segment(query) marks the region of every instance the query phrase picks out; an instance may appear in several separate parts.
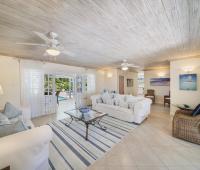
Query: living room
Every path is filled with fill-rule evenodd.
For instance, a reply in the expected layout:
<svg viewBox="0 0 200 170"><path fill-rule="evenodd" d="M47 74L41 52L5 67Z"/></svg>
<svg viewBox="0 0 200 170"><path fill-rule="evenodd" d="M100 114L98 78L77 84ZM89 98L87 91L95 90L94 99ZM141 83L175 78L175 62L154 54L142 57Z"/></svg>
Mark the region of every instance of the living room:
<svg viewBox="0 0 200 170"><path fill-rule="evenodd" d="M29 3L22 1L0 1L0 132L0 169L5 170L58 170L66 169L83 170L110 170L114 169L127 170L200 170L200 146L200 79L199 30L200 6L199 1L157 1L131 1L125 0L97 1L93 0L85 1L68 1L52 0L40 1L30 0Z"/></svg>

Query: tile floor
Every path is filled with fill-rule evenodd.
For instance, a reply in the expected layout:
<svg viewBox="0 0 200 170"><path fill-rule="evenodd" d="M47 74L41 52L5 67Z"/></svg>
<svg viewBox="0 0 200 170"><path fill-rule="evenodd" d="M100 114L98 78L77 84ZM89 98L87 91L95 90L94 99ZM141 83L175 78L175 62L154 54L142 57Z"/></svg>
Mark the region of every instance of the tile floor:
<svg viewBox="0 0 200 170"><path fill-rule="evenodd" d="M200 170L200 145L193 144L182 140L177 139L171 136L171 119L169 115L169 108L161 105L153 105L152 108L150 117L137 128L135 129L128 135L118 144L113 147L104 157L98 160L92 165L87 170ZM62 118L53 114L49 116L33 120L33 122L36 126L39 125L45 124L50 120Z"/></svg>
<svg viewBox="0 0 200 170"><path fill-rule="evenodd" d="M141 125L135 129L127 136L109 152L101 159L96 161L93 165L88 168L88 170L200 170L200 145L198 145L183 141L172 137L171 134L171 119L169 115L169 107L164 108L162 105L153 105L150 117Z"/></svg>
<svg viewBox="0 0 200 170"><path fill-rule="evenodd" d="M32 119L32 121L35 126L39 126L47 124L50 122L52 122L54 120L59 120L63 119L70 116L68 116L68 115L63 112L65 111L75 109L75 101L72 99L68 100L64 100L59 102L58 111L57 109L57 114L51 114Z"/></svg>

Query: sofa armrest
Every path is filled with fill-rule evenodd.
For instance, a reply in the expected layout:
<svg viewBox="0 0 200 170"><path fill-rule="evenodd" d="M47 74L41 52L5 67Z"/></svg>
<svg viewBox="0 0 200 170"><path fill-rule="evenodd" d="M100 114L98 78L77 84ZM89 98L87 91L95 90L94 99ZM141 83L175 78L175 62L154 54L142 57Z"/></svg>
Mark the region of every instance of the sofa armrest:
<svg viewBox="0 0 200 170"><path fill-rule="evenodd" d="M145 116L146 114L146 116L150 113L151 103L152 105L152 100L147 98L144 99L137 102L136 103L134 107L134 114L139 114Z"/></svg>
<svg viewBox="0 0 200 170"><path fill-rule="evenodd" d="M49 144L51 139L52 139L52 131L50 127L46 125L41 127L33 128L33 129L21 132L15 134L0 138L0 169L4 167L9 166L13 169L18 169L22 170L29 169L29 170L38 169L38 167L44 167L48 169Z"/></svg>

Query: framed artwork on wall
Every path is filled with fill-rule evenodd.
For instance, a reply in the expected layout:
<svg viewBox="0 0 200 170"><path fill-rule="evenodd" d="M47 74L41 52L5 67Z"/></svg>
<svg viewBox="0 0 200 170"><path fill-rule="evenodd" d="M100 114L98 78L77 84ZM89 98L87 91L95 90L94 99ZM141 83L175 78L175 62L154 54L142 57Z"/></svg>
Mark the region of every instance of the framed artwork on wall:
<svg viewBox="0 0 200 170"><path fill-rule="evenodd" d="M133 79L127 79L127 87L133 87Z"/></svg>
<svg viewBox="0 0 200 170"><path fill-rule="evenodd" d="M181 90L196 91L197 89L197 74L182 74L180 75L179 76L179 89Z"/></svg>
<svg viewBox="0 0 200 170"><path fill-rule="evenodd" d="M150 81L150 85L153 86L169 86L170 84L170 78L151 78Z"/></svg>

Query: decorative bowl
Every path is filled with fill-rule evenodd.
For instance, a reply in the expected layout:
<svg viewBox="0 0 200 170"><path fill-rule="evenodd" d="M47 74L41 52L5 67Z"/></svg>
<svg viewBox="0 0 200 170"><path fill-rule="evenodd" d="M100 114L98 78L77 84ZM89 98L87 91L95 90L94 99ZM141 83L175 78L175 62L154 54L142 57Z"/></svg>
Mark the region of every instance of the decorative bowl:
<svg viewBox="0 0 200 170"><path fill-rule="evenodd" d="M78 110L82 113L86 113L90 111L90 108L86 107L83 107Z"/></svg>

